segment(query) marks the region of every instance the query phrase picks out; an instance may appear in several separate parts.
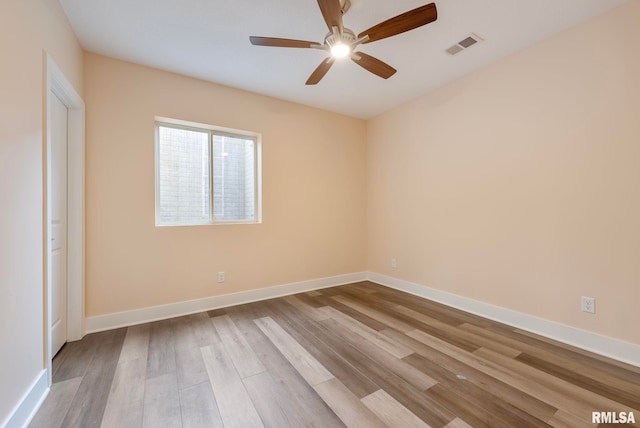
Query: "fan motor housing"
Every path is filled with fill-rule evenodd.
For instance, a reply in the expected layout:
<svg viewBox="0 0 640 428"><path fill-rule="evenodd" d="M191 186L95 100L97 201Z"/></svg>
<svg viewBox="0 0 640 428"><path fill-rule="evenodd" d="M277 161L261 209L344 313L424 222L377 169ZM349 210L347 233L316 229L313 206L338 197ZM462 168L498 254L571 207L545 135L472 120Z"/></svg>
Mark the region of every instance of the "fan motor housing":
<svg viewBox="0 0 640 428"><path fill-rule="evenodd" d="M330 47L332 47L339 44L350 45L356 40L356 36L354 32L344 27L342 33L338 32L330 32L325 36L324 43Z"/></svg>

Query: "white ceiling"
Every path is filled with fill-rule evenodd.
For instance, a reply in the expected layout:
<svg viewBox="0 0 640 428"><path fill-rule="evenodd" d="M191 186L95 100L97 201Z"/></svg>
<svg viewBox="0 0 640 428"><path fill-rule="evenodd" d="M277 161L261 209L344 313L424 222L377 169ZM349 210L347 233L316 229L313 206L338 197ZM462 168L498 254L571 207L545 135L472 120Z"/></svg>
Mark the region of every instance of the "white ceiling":
<svg viewBox="0 0 640 428"><path fill-rule="evenodd" d="M399 71L387 81L372 75L348 59L337 62L317 86L305 86L306 79L325 57L326 53L313 49L292 49L251 46L249 35L290 38L322 42L327 30L316 0L60 0L81 43L86 50L127 61L198 78L360 118L370 118L428 91L625 2L626 0L437 0L438 21L409 32L359 47L363 51L395 67ZM358 33L386 19L425 4L429 0L351 0L352 7L344 17L344 26ZM471 33L475 33L486 40L455 56L446 55L445 50Z"/></svg>

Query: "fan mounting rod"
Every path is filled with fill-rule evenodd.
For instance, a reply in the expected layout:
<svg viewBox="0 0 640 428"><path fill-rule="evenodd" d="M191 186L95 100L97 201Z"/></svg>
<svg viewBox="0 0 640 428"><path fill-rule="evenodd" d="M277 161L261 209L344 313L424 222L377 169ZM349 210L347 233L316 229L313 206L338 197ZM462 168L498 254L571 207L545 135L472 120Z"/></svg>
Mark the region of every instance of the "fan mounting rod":
<svg viewBox="0 0 640 428"><path fill-rule="evenodd" d="M340 1L341 11L342 15L346 14L350 8L351 6L351 1L349 0L342 0Z"/></svg>

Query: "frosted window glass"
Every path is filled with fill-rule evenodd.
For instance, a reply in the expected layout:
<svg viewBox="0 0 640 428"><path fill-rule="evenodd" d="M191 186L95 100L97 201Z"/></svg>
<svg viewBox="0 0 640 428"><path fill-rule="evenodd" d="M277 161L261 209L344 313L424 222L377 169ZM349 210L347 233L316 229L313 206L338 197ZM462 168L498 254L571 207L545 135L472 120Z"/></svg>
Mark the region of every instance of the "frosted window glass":
<svg viewBox="0 0 640 428"><path fill-rule="evenodd" d="M163 224L207 224L210 220L210 188L209 133L205 132L160 126L158 138L158 177L159 181L158 192L158 223Z"/></svg>
<svg viewBox="0 0 640 428"><path fill-rule="evenodd" d="M213 216L215 221L254 220L255 216L254 202L255 198L255 179L254 140L233 136L213 135L213 183L214 188L213 197Z"/></svg>

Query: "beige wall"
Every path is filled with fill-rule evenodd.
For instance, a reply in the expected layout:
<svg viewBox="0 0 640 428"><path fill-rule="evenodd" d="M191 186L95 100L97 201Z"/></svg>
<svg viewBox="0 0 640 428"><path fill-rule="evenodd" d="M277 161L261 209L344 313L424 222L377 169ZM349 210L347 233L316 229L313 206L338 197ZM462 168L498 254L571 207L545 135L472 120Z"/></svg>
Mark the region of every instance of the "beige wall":
<svg viewBox="0 0 640 428"><path fill-rule="evenodd" d="M638 344L640 340L636 302L640 301L640 88L640 49L640 1L631 3L369 121L368 126L368 264L370 270ZM588 315L579 311L580 295L596 297L597 315ZM398 269L390 269L390 258L397 257Z"/></svg>
<svg viewBox="0 0 640 428"><path fill-rule="evenodd" d="M88 316L92 316L317 278L362 271L366 268L365 237L365 151L366 125L363 121L165 72L114 60L93 54L85 54L85 100L87 109L86 206L87 247L86 260L86 308ZM154 119L155 115L263 133L263 224L159 228L154 226ZM227 279L223 285L216 282L217 271L225 271Z"/></svg>
<svg viewBox="0 0 640 428"><path fill-rule="evenodd" d="M0 8L0 130L0 245L0 426L44 368L43 329L43 248L42 244L43 220L43 114L44 110L43 79L43 50L48 52L78 91L82 91L82 51L57 0L1 0Z"/></svg>

